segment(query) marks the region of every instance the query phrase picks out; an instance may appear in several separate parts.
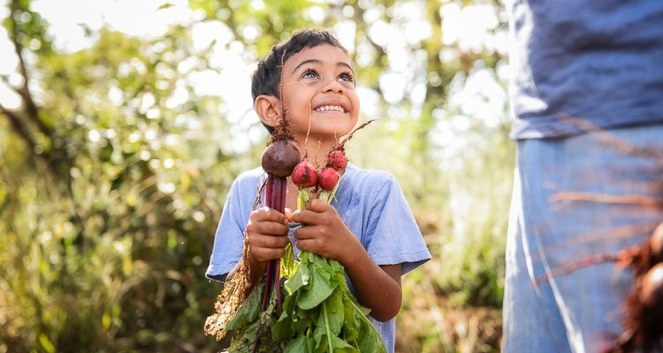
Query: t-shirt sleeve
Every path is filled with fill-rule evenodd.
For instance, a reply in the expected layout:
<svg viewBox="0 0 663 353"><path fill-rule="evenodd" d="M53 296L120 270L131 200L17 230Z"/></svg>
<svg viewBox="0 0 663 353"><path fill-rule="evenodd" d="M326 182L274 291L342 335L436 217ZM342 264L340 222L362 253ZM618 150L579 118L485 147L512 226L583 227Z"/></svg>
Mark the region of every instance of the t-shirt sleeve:
<svg viewBox="0 0 663 353"><path fill-rule="evenodd" d="M208 268L205 276L212 280L223 281L225 277L241 258L243 247L243 237L246 220L249 216L243 214L246 213L246 200L242 200L242 188L246 182L243 183L240 179L236 179L232 184L225 202L220 220L216 230L213 247Z"/></svg>
<svg viewBox="0 0 663 353"><path fill-rule="evenodd" d="M382 184L375 188L374 200L370 207L366 232L362 238L368 253L378 265L401 264L401 273L404 274L423 264L432 257L429 251L403 192L395 178L389 176Z"/></svg>

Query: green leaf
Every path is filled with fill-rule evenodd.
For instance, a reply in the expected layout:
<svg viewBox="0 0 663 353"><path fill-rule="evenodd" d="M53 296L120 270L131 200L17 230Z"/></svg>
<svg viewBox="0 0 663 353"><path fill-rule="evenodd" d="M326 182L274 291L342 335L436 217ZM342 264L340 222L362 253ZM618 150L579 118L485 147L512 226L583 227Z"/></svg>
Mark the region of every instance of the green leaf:
<svg viewBox="0 0 663 353"><path fill-rule="evenodd" d="M313 334L313 338L315 342L315 352L318 353L329 352L333 352L333 344L331 338L333 334L330 330L328 321L328 317L326 308L327 306L325 301L321 306L322 313L318 317L318 321L315 327Z"/></svg>
<svg viewBox="0 0 663 353"><path fill-rule="evenodd" d="M361 317L357 314L355 305L348 300L343 301L344 321L344 332L345 336L348 341L355 341L359 337L361 325Z"/></svg>
<svg viewBox="0 0 663 353"><path fill-rule="evenodd" d="M294 252L291 244L289 242L286 246L285 253L280 262L282 276L286 278L290 278L295 272L297 268L297 264L295 260Z"/></svg>
<svg viewBox="0 0 663 353"><path fill-rule="evenodd" d="M294 304L295 304L291 297L287 297L283 305L283 310L279 318L272 328L272 335L278 339L284 339L293 336L295 333L291 327L291 323L295 320L290 316L295 314L293 310Z"/></svg>
<svg viewBox="0 0 663 353"><path fill-rule="evenodd" d="M242 330L235 333L237 334L232 339L229 351L235 353L252 353L253 346L257 340L259 328L260 325L258 321L254 321L248 326Z"/></svg>
<svg viewBox="0 0 663 353"><path fill-rule="evenodd" d="M260 312L260 306L262 295L264 291L264 281L259 284L253 289L243 304L239 307L237 312L233 318L226 324L226 330L240 330L258 319Z"/></svg>
<svg viewBox="0 0 663 353"><path fill-rule="evenodd" d="M323 304L323 308L325 308L327 316L327 323L329 330L333 335L338 336L341 332L344 322L345 315L343 310L342 295L341 291L337 289L333 293Z"/></svg>
<svg viewBox="0 0 663 353"><path fill-rule="evenodd" d="M306 353L307 351L306 338L305 336L298 336L297 338L289 342L289 343L286 347L283 353Z"/></svg>
<svg viewBox="0 0 663 353"><path fill-rule="evenodd" d="M340 338L336 336L332 336L332 344L334 348L333 353L364 353L369 351L361 351L355 347L354 347L347 342Z"/></svg>
<svg viewBox="0 0 663 353"><path fill-rule="evenodd" d="M311 272L310 287L305 290L299 298L298 305L301 309L306 310L313 309L330 296L337 285L337 281L330 281L329 273L319 266L316 270Z"/></svg>
<svg viewBox="0 0 663 353"><path fill-rule="evenodd" d="M310 280L310 271L306 263L301 262L294 273L291 278L286 281L285 286L286 290L291 294L295 293L297 291L308 284Z"/></svg>
<svg viewBox="0 0 663 353"><path fill-rule="evenodd" d="M382 339L378 332L371 322L365 317L361 322L361 332L358 338L358 342L359 351L363 353L386 353L386 348Z"/></svg>

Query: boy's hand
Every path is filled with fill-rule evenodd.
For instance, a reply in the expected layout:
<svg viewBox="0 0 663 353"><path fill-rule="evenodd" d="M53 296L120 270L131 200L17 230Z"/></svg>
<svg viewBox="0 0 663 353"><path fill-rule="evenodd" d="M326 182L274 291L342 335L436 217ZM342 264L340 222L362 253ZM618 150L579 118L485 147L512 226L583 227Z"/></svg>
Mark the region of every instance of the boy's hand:
<svg viewBox="0 0 663 353"><path fill-rule="evenodd" d="M294 234L297 240L297 247L301 250L312 252L326 258L336 260L343 264L353 259L357 245L362 246L339 216L335 208L329 204L319 199L312 199L304 210L296 210L292 216L292 221L302 224L302 227L296 230Z"/></svg>
<svg viewBox="0 0 663 353"><path fill-rule="evenodd" d="M255 260L262 262L280 258L284 255L286 246L289 242L288 233L288 224L285 216L281 213L273 209L265 207L254 210L250 215L246 229L249 247L249 255Z"/></svg>

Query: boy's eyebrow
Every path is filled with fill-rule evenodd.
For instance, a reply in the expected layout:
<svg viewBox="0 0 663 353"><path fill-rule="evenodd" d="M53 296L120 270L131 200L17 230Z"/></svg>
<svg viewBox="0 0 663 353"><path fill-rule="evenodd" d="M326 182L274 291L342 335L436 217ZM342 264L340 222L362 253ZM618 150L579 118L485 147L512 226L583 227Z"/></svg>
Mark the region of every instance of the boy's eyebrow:
<svg viewBox="0 0 663 353"><path fill-rule="evenodd" d="M296 72L298 69L304 65L311 63L317 64L321 64L322 62L321 60L317 59L309 59L303 61L295 67L292 71L292 73ZM346 67L354 73L354 71L352 67L347 63L342 61L335 64L338 66L342 66Z"/></svg>

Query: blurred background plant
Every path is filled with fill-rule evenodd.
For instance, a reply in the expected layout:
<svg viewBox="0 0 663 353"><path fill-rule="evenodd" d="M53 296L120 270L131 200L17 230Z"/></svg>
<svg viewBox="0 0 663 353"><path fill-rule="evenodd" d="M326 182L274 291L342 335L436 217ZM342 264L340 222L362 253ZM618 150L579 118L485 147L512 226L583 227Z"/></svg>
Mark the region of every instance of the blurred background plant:
<svg viewBox="0 0 663 353"><path fill-rule="evenodd" d="M304 26L324 26L335 30L356 61L363 116L380 120L354 137L349 147L350 160L358 165L388 170L399 179L434 257L428 264L404 277L405 304L398 320L397 352L499 352L504 246L513 164L513 146L507 138L509 124L505 85L508 75L505 69L504 17L498 1L224 1L53 1L0 0L0 193L0 352L216 352L218 344L201 333L204 320L212 311L220 286L203 278L214 234L229 184L240 171L255 166L268 136L251 110L249 75L257 59L278 41ZM127 24L142 25L144 32L135 32ZM94 22L91 13L105 14Z"/></svg>

